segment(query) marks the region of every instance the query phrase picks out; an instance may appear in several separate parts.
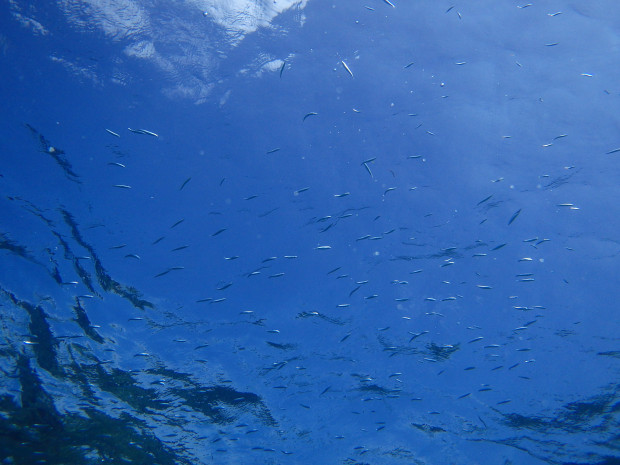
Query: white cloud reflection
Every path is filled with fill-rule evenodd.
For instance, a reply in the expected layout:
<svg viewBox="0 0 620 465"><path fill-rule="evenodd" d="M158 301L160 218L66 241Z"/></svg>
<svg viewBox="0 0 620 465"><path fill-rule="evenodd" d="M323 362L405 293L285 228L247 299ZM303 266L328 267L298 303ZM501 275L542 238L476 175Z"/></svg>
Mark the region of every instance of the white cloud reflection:
<svg viewBox="0 0 620 465"><path fill-rule="evenodd" d="M292 8L303 9L308 0L185 0L181 2L165 2L165 9L144 0L59 0L57 4L67 21L78 33L101 34L112 43L120 43L122 53L116 57L105 57L116 63L113 71L96 70L100 75L90 79L96 82L120 83L116 76L128 72L123 69L123 61L137 60L150 63L162 72L167 83L163 88L164 94L174 98L178 97L191 99L198 103L204 102L219 78L215 73L230 49L239 45L247 35L261 28L271 28L274 18ZM9 0L13 18L38 35L53 34L56 26L43 24L38 12L24 0ZM271 57L266 61L255 57L246 65L255 77L267 71L276 71L283 61L277 57ZM82 77L93 74L92 68L81 70L75 57L61 55L58 51L53 51L53 61L60 63L68 70ZM100 49L110 50L109 44L102 43ZM304 18L295 18L301 23ZM131 80L124 78L123 84Z"/></svg>

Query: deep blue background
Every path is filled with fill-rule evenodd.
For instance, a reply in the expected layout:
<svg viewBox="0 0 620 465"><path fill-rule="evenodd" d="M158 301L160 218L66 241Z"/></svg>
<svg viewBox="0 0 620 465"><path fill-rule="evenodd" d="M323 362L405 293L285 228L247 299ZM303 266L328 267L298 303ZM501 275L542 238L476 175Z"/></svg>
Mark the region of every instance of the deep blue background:
<svg viewBox="0 0 620 465"><path fill-rule="evenodd" d="M410 1L328 2L317 0L281 7L278 3L98 1L33 2L3 1L0 12L1 99L0 301L2 320L0 406L1 463L132 463L620 464L618 432L620 343L618 317L619 189L620 9L614 2L476 2ZM150 130L159 136L131 133L127 128Z"/></svg>

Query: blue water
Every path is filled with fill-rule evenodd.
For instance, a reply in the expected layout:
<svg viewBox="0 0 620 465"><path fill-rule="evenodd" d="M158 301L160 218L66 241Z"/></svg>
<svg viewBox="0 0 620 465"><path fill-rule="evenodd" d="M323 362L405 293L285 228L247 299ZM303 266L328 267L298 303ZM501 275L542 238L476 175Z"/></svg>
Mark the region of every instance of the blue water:
<svg viewBox="0 0 620 465"><path fill-rule="evenodd" d="M471 2L372 0L360 2L215 0L166 2L137 0L32 2L9 0L0 4L0 190L0 464L446 464L620 464L620 323L618 319L620 232L620 67L620 9L615 1Z"/></svg>

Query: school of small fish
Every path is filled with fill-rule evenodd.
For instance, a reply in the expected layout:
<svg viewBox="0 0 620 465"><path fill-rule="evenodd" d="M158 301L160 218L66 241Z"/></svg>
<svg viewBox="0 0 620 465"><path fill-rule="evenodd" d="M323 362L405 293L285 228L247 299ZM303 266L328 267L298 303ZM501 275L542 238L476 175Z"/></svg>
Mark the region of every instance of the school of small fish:
<svg viewBox="0 0 620 465"><path fill-rule="evenodd" d="M85 174L84 164L70 148L60 148L32 124L24 123L23 139L54 169L53 180L70 194L72 204L5 190L3 204L8 217L34 231L32 238L0 229L0 246L7 269L24 270L0 279L0 305L8 312L2 319L6 328L2 369L12 385L4 398L8 411L18 411L15 392L22 392L22 402L48 412L19 425L25 432L21 443L36 452L39 432L59 428L77 445L84 418L104 426L92 455L102 457L114 442L135 463L416 463L616 463L619 384L604 373L618 374L618 338L606 337L601 350L590 344L588 316L565 303L585 304L574 290L588 280L574 264L608 265L618 251L614 238L595 244L596 261L582 251L591 244L581 237L591 206L580 203L587 185L584 164L561 160L532 166L529 180L514 179L510 160L476 170L469 165L468 154L486 147L456 147L439 125L427 125L428 106L406 109L404 103L383 116L370 115L362 98L338 115L328 104L319 108L301 102L294 121L301 141L267 135L249 142L254 151L244 160L227 155L192 164L161 156L189 135L140 123L100 123L95 174ZM331 76L339 89L362 85L365 69L356 54L334 57ZM370 141L336 140L342 129L379 125L378 134L389 133L393 120L412 143ZM534 152L571 151L572 132L538 128ZM415 58L394 62L387 80L396 87L431 65ZM298 78L295 58L288 57L274 73L279 86ZM367 14L398 15L400 3L384 0L359 8ZM511 6L523 15L536 9L549 22L569 17L569 11L548 11L536 4ZM460 71L476 64L461 51L440 58ZM463 102L465 97L438 78L439 101ZM457 24L467 22L466 6L446 6L440 13ZM608 143L594 155L615 168L619 148ZM514 123L514 135L496 134L499 153L524 134ZM565 387L585 374L592 365L591 392ZM578 440L597 438L599 445L573 449L571 435ZM562 43L550 39L538 45L546 51L560 50ZM32 295L15 290L32 275ZM611 457L609 462L583 462L588 454ZM528 68L511 57L513 73ZM37 463L55 463L46 450ZM312 137L321 130L326 142Z"/></svg>

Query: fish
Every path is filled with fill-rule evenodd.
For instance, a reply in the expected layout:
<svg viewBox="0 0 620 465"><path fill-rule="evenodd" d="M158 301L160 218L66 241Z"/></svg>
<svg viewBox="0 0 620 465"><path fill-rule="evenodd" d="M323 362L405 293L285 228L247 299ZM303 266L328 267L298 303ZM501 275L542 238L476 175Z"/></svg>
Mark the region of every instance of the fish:
<svg viewBox="0 0 620 465"><path fill-rule="evenodd" d="M303 118L302 122L304 122L308 117L318 115L318 113L316 112L310 112L306 114Z"/></svg>
<svg viewBox="0 0 620 465"><path fill-rule="evenodd" d="M513 223L519 215L521 213L522 209L519 209L519 210L515 212L508 222L507 225L509 225Z"/></svg>
<svg viewBox="0 0 620 465"><path fill-rule="evenodd" d="M355 77L354 76L351 70L345 62L341 60L341 63L346 70L350 75L351 77Z"/></svg>
<svg viewBox="0 0 620 465"><path fill-rule="evenodd" d="M170 229L173 229L174 228L183 222L184 222L184 219L180 219L171 226Z"/></svg>
<svg viewBox="0 0 620 465"><path fill-rule="evenodd" d="M478 202L476 206L478 206L486 202L492 198L493 196L492 194L488 196L482 200Z"/></svg>
<svg viewBox="0 0 620 465"><path fill-rule="evenodd" d="M159 137L159 135L155 133L148 130L142 129L136 129L128 128L128 130L134 133L138 134L149 135L155 137Z"/></svg>

